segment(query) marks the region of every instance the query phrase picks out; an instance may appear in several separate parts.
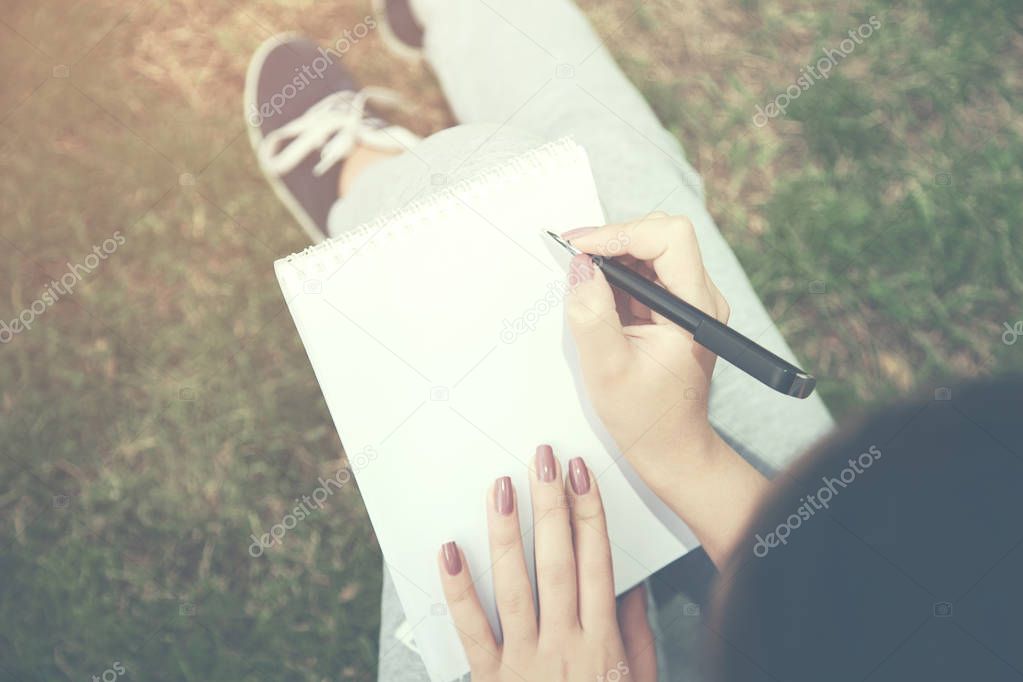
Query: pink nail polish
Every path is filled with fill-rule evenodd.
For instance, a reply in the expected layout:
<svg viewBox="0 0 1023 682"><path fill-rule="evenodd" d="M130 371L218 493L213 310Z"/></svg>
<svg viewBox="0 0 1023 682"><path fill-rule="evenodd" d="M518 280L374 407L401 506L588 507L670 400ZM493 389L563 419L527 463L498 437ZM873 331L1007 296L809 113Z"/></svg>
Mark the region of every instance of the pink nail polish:
<svg viewBox="0 0 1023 682"><path fill-rule="evenodd" d="M586 254L578 254L572 257L570 264L570 269L572 273L570 280L573 276L577 281L587 281L592 279L594 266L590 255Z"/></svg>
<svg viewBox="0 0 1023 682"><path fill-rule="evenodd" d="M462 568L461 558L456 543L452 541L445 543L442 547L443 560L447 573L453 576L459 574Z"/></svg>
<svg viewBox="0 0 1023 682"><path fill-rule="evenodd" d="M537 475L540 481L547 482L552 482L555 478L557 469L552 447L546 443L537 447L535 455L535 465Z"/></svg>
<svg viewBox="0 0 1023 682"><path fill-rule="evenodd" d="M589 474L586 466L582 458L577 457L569 461L569 478L573 491L578 495L586 494L590 488Z"/></svg>
<svg viewBox="0 0 1023 682"><path fill-rule="evenodd" d="M510 477L504 476L496 480L495 501L496 509L502 515L508 516L513 512L514 506L514 495Z"/></svg>
<svg viewBox="0 0 1023 682"><path fill-rule="evenodd" d="M566 231L560 235L564 239L568 240L580 237L592 232L598 228L595 227L581 227Z"/></svg>

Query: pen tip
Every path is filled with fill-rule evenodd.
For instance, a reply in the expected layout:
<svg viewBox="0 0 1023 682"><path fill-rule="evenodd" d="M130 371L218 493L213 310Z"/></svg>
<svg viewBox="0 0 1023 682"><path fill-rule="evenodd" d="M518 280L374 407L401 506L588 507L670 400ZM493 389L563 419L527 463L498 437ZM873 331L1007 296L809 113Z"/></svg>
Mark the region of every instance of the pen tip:
<svg viewBox="0 0 1023 682"><path fill-rule="evenodd" d="M556 233L550 230L545 230L546 234L565 249L574 254L578 254L582 252L569 242Z"/></svg>

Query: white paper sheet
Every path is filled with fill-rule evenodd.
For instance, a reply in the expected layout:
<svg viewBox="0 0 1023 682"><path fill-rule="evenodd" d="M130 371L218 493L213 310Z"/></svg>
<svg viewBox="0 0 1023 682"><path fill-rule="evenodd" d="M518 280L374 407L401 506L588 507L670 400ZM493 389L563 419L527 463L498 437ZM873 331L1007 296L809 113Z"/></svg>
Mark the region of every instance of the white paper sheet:
<svg viewBox="0 0 1023 682"><path fill-rule="evenodd" d="M469 670L444 602L435 559L441 543L454 539L463 550L492 623L497 624L490 579L485 506L488 488L498 476L511 475L521 500L528 500L528 463L537 444L550 442L564 467L570 457L583 456L599 481L607 512L618 592L622 592L697 545L685 526L645 487L623 461L593 415L579 384L573 348L564 325L565 259L541 232L605 223L584 150L565 139L548 145L489 173L359 229L348 237L275 262L278 279L347 453L362 464L354 472L421 655L433 682L448 682ZM518 509L529 554L533 537L528 503Z"/></svg>

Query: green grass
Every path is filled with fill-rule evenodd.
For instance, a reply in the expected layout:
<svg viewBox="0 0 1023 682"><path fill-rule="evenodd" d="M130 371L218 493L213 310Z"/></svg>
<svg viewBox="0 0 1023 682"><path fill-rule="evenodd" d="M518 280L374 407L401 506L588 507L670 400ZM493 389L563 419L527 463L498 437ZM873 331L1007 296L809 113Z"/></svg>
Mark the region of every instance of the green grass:
<svg viewBox="0 0 1023 682"><path fill-rule="evenodd" d="M357 491L351 485L284 537L284 547L255 560L248 555L249 533L262 533L346 460L272 275L271 260L303 246L302 236L257 174L238 111L241 77L248 55L269 31L298 27L325 41L366 14L362 4L262 2L247 4L183 1L130 8L113 3L15 2L0 22L0 60L6 79L0 98L1 319L10 320L40 295L47 283L117 232L125 243L0 352L0 681L91 679L119 661L136 680L374 680L381 559ZM1023 108L1021 16L1010 1L874 3L849 15L824 2L686 2L684 8L625 2L584 5L617 57L706 178L711 209L800 358L823 377L821 391L840 418L945 378L1023 368L1023 344L1002 344L1003 323L1023 319L1023 138L1017 114ZM363 81L396 86L424 104L411 124L423 133L451 123L429 72L387 59L374 35L349 55ZM755 106L773 99L809 63L873 13L884 20L880 30L764 129L750 124ZM58 65L68 66L68 78L52 77Z"/></svg>

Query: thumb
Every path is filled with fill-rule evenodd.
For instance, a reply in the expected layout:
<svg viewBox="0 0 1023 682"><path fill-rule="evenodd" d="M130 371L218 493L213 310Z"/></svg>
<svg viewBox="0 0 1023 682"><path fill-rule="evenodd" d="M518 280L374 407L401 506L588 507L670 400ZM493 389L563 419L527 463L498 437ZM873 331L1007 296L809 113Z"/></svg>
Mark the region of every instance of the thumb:
<svg viewBox="0 0 1023 682"><path fill-rule="evenodd" d="M566 307L568 323L577 346L582 370L586 378L599 380L618 371L628 360L631 349L625 336L615 304L613 292L600 269L594 266L589 255L579 254L572 259L569 280L571 286L567 299Z"/></svg>

